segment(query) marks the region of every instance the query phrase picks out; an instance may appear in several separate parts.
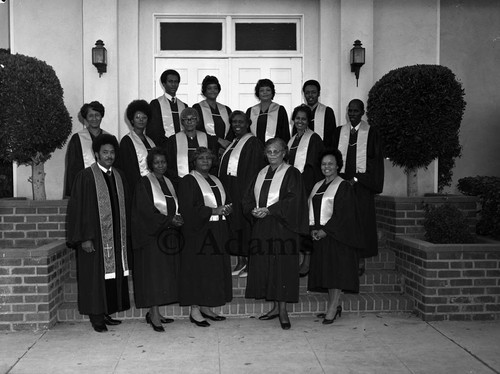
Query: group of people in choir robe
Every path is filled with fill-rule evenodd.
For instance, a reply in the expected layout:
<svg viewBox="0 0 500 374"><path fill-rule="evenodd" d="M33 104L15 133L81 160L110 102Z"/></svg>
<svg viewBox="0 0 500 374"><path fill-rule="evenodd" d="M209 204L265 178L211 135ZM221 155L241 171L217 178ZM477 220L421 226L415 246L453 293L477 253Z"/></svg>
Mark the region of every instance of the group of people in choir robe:
<svg viewBox="0 0 500 374"><path fill-rule="evenodd" d="M325 324L331 324L343 312L339 300L342 291L359 292L359 260L377 254L377 237L373 196L381 192L383 183L383 160L378 132L362 120L365 105L359 99L349 102L347 124L336 128L334 110L318 102L320 84L313 80L303 83L303 93L307 104L296 107L292 113L292 132L285 107L273 102L275 90L272 80L260 79L254 92L260 102L246 111L234 110L216 101L221 87L216 77L206 76L202 84L202 92L206 99L190 108L176 97L181 77L175 70L166 70L159 78L166 93L150 102L135 100L127 106L126 115L132 129L120 142L99 128L105 109L99 102L86 103L79 112L87 129L74 134L69 146L65 195L70 197L68 208L68 244L77 250L79 312L87 314L95 331L108 331L106 326L122 323L109 315L130 308L127 277L132 272L136 307L149 308L145 319L157 333L165 331L162 325L174 321L160 314L160 306L175 303L190 307L190 322L200 327L210 326L209 321L222 321L226 318L212 310L232 300L232 276L247 277L245 297L272 301L270 310L258 318L265 321L278 318L283 329L291 329L286 303L297 303L299 296L299 276L309 275L308 290L329 293L327 308L320 316ZM231 270L230 255L237 257L237 265Z"/></svg>

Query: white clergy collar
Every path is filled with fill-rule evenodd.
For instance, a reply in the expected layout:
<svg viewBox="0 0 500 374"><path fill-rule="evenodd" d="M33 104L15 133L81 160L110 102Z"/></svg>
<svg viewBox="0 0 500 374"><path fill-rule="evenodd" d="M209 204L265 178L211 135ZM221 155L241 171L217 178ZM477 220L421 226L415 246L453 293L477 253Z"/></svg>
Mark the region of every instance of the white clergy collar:
<svg viewBox="0 0 500 374"><path fill-rule="evenodd" d="M105 168L97 162L97 166L105 173L109 172L108 171L112 172L112 167L109 168L109 170Z"/></svg>
<svg viewBox="0 0 500 374"><path fill-rule="evenodd" d="M164 94L165 98L169 100L170 101L174 101L172 100L176 97L173 97L165 92Z"/></svg>

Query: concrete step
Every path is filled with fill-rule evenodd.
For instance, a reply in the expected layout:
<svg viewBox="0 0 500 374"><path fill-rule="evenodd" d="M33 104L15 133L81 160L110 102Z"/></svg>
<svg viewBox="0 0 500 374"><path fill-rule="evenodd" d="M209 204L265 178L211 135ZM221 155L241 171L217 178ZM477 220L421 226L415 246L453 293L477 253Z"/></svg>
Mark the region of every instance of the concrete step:
<svg viewBox="0 0 500 374"><path fill-rule="evenodd" d="M410 298L403 295L391 293L380 293L362 294L345 294L341 296L341 302L344 312L349 313L357 313L398 312L410 312L414 309ZM272 303L261 300L246 299L242 297L234 297L231 302L221 307L214 308L214 311L230 317L245 317L258 316L269 311ZM308 293L300 296L298 303L288 304L288 310L291 315L309 315L326 311L327 294L319 293ZM78 311L76 302L64 302L58 310L58 321L77 321L88 320L87 316L80 315ZM160 307L160 312L165 316L177 318L185 318L189 316L189 307L182 307L177 304ZM138 319L145 318L148 309L137 309L133 306L129 310L115 314L117 319Z"/></svg>

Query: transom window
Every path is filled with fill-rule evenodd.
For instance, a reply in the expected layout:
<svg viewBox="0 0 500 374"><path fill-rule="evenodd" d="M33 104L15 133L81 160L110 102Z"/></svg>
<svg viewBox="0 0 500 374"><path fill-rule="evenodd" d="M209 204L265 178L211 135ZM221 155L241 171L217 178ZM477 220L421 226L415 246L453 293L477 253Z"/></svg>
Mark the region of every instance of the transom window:
<svg viewBox="0 0 500 374"><path fill-rule="evenodd" d="M215 55L245 55L258 53L266 55L279 53L281 55L285 53L294 54L301 53L302 16L288 16L284 18L231 16L219 17L200 17L184 16L180 17L156 16L157 28L157 57L184 54L205 54L209 52Z"/></svg>

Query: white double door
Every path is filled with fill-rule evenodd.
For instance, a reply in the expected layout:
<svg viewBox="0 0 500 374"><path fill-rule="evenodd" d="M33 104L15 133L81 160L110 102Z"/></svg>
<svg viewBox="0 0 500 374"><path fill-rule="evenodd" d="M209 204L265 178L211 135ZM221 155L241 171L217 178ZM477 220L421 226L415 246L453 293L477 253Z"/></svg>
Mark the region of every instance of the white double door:
<svg viewBox="0 0 500 374"><path fill-rule="evenodd" d="M228 106L233 110L240 110L244 111L249 107L258 103L255 93L255 85L259 79L267 78L274 82L276 93L274 101L284 106L290 116L294 107L299 105L303 102L301 89L302 81L302 58L298 57L286 58L156 58L155 65L155 77L159 77L165 69L176 69L181 76L181 80L177 96L191 106L204 99L201 93L201 84L206 75L217 76L222 88L217 101ZM155 87L155 96L160 96L164 92L157 79Z"/></svg>

